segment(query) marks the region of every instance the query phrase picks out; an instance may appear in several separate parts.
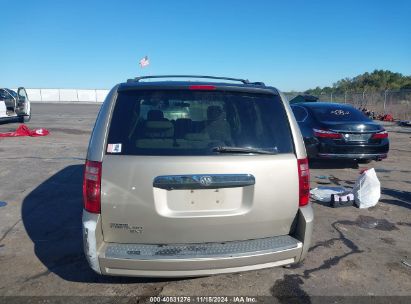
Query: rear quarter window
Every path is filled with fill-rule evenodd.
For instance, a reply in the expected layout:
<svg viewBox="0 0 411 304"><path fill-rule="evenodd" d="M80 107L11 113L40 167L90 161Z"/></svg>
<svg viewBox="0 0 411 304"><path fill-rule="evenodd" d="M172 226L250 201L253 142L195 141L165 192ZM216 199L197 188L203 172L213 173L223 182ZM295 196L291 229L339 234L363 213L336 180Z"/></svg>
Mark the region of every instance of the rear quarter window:
<svg viewBox="0 0 411 304"><path fill-rule="evenodd" d="M203 91L175 90L128 90L119 92L113 112L108 137L106 153L110 154L131 155L214 155L213 148L218 146L241 147L264 149L278 153L293 153L292 137L286 113L280 98L276 95L218 91L207 92Z"/></svg>

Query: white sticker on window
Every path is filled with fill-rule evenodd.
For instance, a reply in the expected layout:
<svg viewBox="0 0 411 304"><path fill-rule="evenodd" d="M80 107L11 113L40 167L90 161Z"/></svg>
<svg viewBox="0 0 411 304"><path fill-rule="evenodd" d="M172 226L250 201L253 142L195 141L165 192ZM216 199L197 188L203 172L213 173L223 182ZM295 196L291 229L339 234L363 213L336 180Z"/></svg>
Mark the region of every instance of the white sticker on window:
<svg viewBox="0 0 411 304"><path fill-rule="evenodd" d="M122 148L122 144L120 143L116 143L118 144L108 144L107 148L107 152L110 153L121 153Z"/></svg>
<svg viewBox="0 0 411 304"><path fill-rule="evenodd" d="M351 113L348 111L346 111L338 109L338 110L331 111L332 114L339 115L348 115Z"/></svg>

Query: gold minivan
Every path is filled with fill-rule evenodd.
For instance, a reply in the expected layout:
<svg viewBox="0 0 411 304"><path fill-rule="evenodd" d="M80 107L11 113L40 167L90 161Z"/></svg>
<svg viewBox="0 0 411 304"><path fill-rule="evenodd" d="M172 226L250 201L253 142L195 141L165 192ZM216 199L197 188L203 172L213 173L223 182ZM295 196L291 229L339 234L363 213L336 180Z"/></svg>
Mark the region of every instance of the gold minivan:
<svg viewBox="0 0 411 304"><path fill-rule="evenodd" d="M279 91L262 83L230 78L206 76L144 76L116 85L109 93L100 110L90 140L84 172L83 191L84 196L83 229L85 255L92 269L104 275L155 277L176 277L197 276L253 270L296 263L304 258L310 245L313 221L313 213L309 198L309 171L305 147L297 124L288 103ZM208 81L187 81L194 78Z"/></svg>

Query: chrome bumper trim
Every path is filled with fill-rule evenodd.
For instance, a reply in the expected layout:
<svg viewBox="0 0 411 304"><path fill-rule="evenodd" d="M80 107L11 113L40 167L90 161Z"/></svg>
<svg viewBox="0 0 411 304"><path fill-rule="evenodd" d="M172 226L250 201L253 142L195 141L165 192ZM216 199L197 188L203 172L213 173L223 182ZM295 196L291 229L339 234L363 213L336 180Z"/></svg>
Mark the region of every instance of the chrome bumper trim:
<svg viewBox="0 0 411 304"><path fill-rule="evenodd" d="M207 189L227 188L234 187L241 187L250 186L255 184L255 177L250 174L200 174L198 175L177 175L159 176L154 179L153 183L153 187L168 190Z"/></svg>

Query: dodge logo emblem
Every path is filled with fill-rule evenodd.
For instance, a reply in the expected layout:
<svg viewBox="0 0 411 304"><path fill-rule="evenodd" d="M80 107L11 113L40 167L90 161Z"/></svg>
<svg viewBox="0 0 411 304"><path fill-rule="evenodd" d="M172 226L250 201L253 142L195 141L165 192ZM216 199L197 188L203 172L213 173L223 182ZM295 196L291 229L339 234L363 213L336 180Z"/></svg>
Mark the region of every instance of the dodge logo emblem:
<svg viewBox="0 0 411 304"><path fill-rule="evenodd" d="M199 181L202 186L210 186L212 183L212 177L210 176L202 176Z"/></svg>

